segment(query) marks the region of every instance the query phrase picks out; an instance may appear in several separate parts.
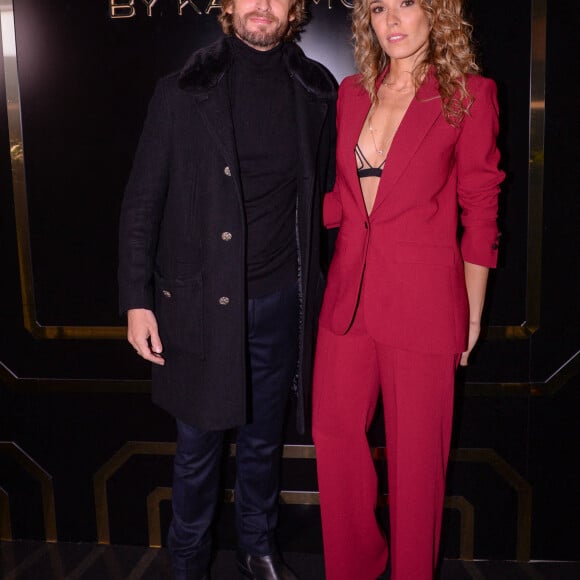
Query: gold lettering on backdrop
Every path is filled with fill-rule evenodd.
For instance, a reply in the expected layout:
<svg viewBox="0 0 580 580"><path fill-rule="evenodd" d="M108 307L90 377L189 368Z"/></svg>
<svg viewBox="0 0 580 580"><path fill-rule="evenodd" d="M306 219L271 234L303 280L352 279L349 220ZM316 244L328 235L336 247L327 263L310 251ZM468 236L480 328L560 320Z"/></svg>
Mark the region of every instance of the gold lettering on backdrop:
<svg viewBox="0 0 580 580"><path fill-rule="evenodd" d="M114 19L131 19L138 15L139 11L145 9L148 17L153 17L158 11L157 7L159 0L108 0L110 17ZM179 16L189 13L188 8L198 15L209 15L212 11L221 9L221 0L162 0L166 2L173 2L177 9ZM329 10L333 10L334 3L338 1L348 9L352 9L354 5L354 0L312 0L315 6L320 6L325 7ZM204 9L199 7L207 2Z"/></svg>
<svg viewBox="0 0 580 580"><path fill-rule="evenodd" d="M135 16L134 0L125 0L122 2L119 0L110 0L110 12L111 18L131 18Z"/></svg>
<svg viewBox="0 0 580 580"><path fill-rule="evenodd" d="M328 8L330 11L333 7L332 2L333 4L333 0L327 0L328 4ZM320 4L321 0L313 0L313 3L317 6Z"/></svg>
<svg viewBox="0 0 580 580"><path fill-rule="evenodd" d="M158 0L142 0L142 1L145 5L147 9L147 13L148 17L152 17L152 10Z"/></svg>
<svg viewBox="0 0 580 580"><path fill-rule="evenodd" d="M216 10L214 9L220 10L221 8L221 0L209 0L209 2L205 11L205 14L209 14L211 10Z"/></svg>
<svg viewBox="0 0 580 580"><path fill-rule="evenodd" d="M202 13L198 7L194 4L192 0L177 0L178 4L179 15L181 16L183 14L183 10L186 6L190 6L194 9L197 14L201 15Z"/></svg>

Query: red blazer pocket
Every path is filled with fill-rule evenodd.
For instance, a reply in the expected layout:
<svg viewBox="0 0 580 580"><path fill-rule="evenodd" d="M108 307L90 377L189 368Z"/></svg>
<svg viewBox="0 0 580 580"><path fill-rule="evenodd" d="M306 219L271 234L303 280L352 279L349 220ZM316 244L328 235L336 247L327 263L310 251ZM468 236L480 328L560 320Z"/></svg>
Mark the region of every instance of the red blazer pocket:
<svg viewBox="0 0 580 580"><path fill-rule="evenodd" d="M452 247L446 246L440 246L410 242L397 242L395 249L395 261L398 263L409 263L452 267L455 263L455 257L456 253Z"/></svg>

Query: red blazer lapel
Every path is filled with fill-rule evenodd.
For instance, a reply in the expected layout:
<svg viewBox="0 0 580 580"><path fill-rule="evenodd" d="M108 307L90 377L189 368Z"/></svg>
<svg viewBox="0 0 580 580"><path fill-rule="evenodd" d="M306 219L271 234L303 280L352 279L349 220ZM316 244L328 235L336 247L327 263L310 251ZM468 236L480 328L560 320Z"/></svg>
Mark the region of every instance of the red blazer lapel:
<svg viewBox="0 0 580 580"><path fill-rule="evenodd" d="M361 87L349 95L349 102L347 106L342 107L343 112L348 114L348 118L344 119L339 128L343 132L344 146L339 146L336 150L344 152L343 162L345 167L344 176L348 184L348 190L351 191L355 198L355 202L365 219L367 218L367 213L357 172L355 153L355 148L358 140L371 103L368 93Z"/></svg>
<svg viewBox="0 0 580 580"><path fill-rule="evenodd" d="M415 97L412 101L400 125L394 138L384 167L372 213L374 213L385 200L391 192L430 129L442 113L442 107L436 79L431 71L420 87Z"/></svg>

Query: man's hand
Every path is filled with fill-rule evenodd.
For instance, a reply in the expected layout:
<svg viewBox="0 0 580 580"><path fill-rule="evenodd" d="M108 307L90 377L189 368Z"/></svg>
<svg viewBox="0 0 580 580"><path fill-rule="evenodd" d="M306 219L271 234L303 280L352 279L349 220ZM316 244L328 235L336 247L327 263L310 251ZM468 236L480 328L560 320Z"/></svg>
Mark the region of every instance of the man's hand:
<svg viewBox="0 0 580 580"><path fill-rule="evenodd" d="M129 342L141 357L155 364L164 365L165 361L161 355L163 348L158 332L158 325L154 314L151 310L139 308L137 309L130 309L127 311L128 329L127 337Z"/></svg>

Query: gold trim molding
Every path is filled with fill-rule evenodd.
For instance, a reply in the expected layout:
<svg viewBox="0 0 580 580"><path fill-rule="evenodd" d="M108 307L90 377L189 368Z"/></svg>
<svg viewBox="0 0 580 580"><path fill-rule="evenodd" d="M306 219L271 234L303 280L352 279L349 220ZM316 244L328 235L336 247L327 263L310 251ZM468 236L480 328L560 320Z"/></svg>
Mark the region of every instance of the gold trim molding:
<svg viewBox="0 0 580 580"><path fill-rule="evenodd" d="M531 0L531 31L529 141L528 210L527 268L526 290L526 325L529 331L533 333L538 329L540 324L542 257L544 169L545 133L545 80L546 58L547 0Z"/></svg>
<svg viewBox="0 0 580 580"><path fill-rule="evenodd" d="M546 379L542 381L524 382L489 383L477 382L465 383L465 395L470 396L496 397L509 395L512 396L531 396L535 397L542 396L552 396L567 385L580 371L580 350L573 355Z"/></svg>
<svg viewBox="0 0 580 580"><path fill-rule="evenodd" d="M53 543L58 541L57 534L55 502L54 491L52 477L31 457L17 444L11 441L0 441L0 453L8 456L15 460L34 480L38 481L41 487L45 541ZM6 496L6 501L8 500L8 496Z"/></svg>
<svg viewBox="0 0 580 580"><path fill-rule="evenodd" d="M45 325L40 324L37 319L30 240L30 227L25 165L25 150L22 129L22 115L17 56L17 50L13 0L0 0L0 14L2 49L4 65L11 161L13 193L14 200L18 255L24 326L37 339L60 339L64 338L77 339L124 339L127 333L124 327L75 326Z"/></svg>
<svg viewBox="0 0 580 580"><path fill-rule="evenodd" d="M110 544L110 533L109 514L107 490L107 483L111 476L115 473L134 455L175 455L176 443L160 442L147 442L129 441L102 466L97 472L94 477L94 491L96 512L97 536L99 544Z"/></svg>
<svg viewBox="0 0 580 580"><path fill-rule="evenodd" d="M150 380L98 379L81 379L51 378L19 377L0 360L0 381L6 385L25 392L65 392L76 393L80 392L117 393L150 393Z"/></svg>
<svg viewBox="0 0 580 580"><path fill-rule="evenodd" d="M144 380L63 379L57 378L20 378L0 361L0 381L6 385L27 392L84 392L107 393L111 392L120 393L148 393L150 389L150 381ZM552 396L567 385L580 371L580 350L544 381L527 382L485 383L474 382L465 384L465 396L489 397L514 396L520 397L535 396Z"/></svg>
<svg viewBox="0 0 580 580"><path fill-rule="evenodd" d="M163 544L161 536L160 509L160 505L162 501L170 501L172 497L172 488L168 487L156 487L147 497L147 513L148 527L149 547L154 548L161 548Z"/></svg>
<svg viewBox="0 0 580 580"><path fill-rule="evenodd" d="M488 339L527 339L539 329L541 309L542 244L543 222L545 120L545 81L547 14L547 0L531 0L530 94L529 111L529 143L528 192L526 293L525 320L520 325L490 326L484 330L484 337Z"/></svg>
<svg viewBox="0 0 580 580"><path fill-rule="evenodd" d="M459 559L466 561L473 561L474 557L474 532L475 526L474 507L467 499L462 496L446 496L444 502L445 509L452 509L458 511L460 518L460 536Z"/></svg>
<svg viewBox="0 0 580 580"><path fill-rule="evenodd" d="M530 560L531 554L532 497L532 487L518 472L493 449L456 449L451 451L450 461L487 464L505 481L515 490L517 497L517 521L516 560L520 562L526 562Z"/></svg>

